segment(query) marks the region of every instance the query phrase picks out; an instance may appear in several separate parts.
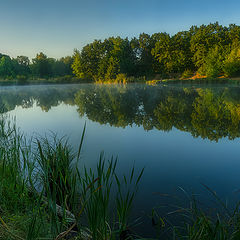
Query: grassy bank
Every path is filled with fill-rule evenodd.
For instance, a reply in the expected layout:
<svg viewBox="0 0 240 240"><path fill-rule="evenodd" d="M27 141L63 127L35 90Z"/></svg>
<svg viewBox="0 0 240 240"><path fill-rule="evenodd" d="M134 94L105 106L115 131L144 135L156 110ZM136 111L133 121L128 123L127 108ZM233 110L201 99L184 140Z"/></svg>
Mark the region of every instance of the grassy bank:
<svg viewBox="0 0 240 240"><path fill-rule="evenodd" d="M136 175L133 167L128 176L118 177L115 170L117 166L117 160L113 159L106 161L102 153L95 169L78 168L78 161L80 157L85 128L84 128L78 151L75 153L64 138L59 139L54 134L48 138L38 138L28 142L12 122L2 115L0 121L0 174L1 178L0 187L0 239L102 239L119 239L123 234L128 235L128 219L133 202L134 197L137 191L139 182L143 171Z"/></svg>
<svg viewBox="0 0 240 240"><path fill-rule="evenodd" d="M162 79L160 80L153 77L127 77L123 74L119 74L120 76L115 79L94 81L89 79L80 79L75 77L69 76L60 77L56 78L27 78L5 79L0 79L0 85L25 85L29 84L33 85L42 84L64 84L85 83L108 84L122 84L141 83L145 83L149 85L166 84L182 84L180 85L189 84L231 84L240 85L240 78L198 78L182 79L178 78L166 79Z"/></svg>
<svg viewBox="0 0 240 240"><path fill-rule="evenodd" d="M126 176L116 176L117 160L112 158L108 162L101 153L96 169L79 168L79 160L81 156L81 150L85 132L85 127L79 142L79 150L75 153L64 138L59 139L56 135L52 135L47 138L37 138L27 141L23 134L17 129L15 123L1 114L0 122L0 239L8 240L59 239L85 239L104 240L117 239L121 240L132 239L142 239L130 230L129 218L143 172L136 173L133 167ZM177 206L164 216L159 213L158 209L153 209L149 219L156 231L156 239L221 240L240 239L240 217L239 204L236 204L235 209L230 209L208 186L203 187L213 196L217 208L210 211L202 210L195 196L188 196L189 207L181 207ZM174 219L179 219L178 224L173 224L169 218L170 215Z"/></svg>

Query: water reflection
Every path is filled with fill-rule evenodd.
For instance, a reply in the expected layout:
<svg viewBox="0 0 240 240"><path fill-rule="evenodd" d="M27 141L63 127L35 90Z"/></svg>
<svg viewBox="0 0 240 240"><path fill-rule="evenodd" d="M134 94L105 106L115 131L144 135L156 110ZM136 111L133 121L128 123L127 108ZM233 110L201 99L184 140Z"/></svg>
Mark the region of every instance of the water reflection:
<svg viewBox="0 0 240 240"><path fill-rule="evenodd" d="M57 106L61 103L65 103L70 105L74 105L74 95L77 91L77 85L67 86L56 86L46 85L44 86L27 86L5 87L0 87L0 106L2 112L7 112L15 109L16 106L20 106L24 108L32 108L35 102L37 106L40 106L43 111L48 112L53 106Z"/></svg>
<svg viewBox="0 0 240 240"><path fill-rule="evenodd" d="M142 125L145 130L150 130L154 128L165 131L169 131L174 127L180 130L189 132L195 137L207 138L216 141L223 137L227 137L233 139L240 136L240 130L239 126L240 116L240 89L236 87L201 88L187 87L189 88L173 87L133 86L116 87L94 86L93 84L90 88L79 90L75 96L75 102L78 107L78 111L81 116L85 114L90 120L98 122L102 124L109 124L116 127L124 127L135 124L139 126Z"/></svg>
<svg viewBox="0 0 240 240"><path fill-rule="evenodd" d="M108 86L88 84L88 85L48 86L42 87L38 86L18 87L14 88L10 87L1 88L0 93L0 103L3 112L8 112L18 106L26 108L32 107L35 102L44 111L48 111L52 106L57 106L61 103L77 106L77 110L80 116L87 116L88 119L101 124L108 124L115 127L123 127L136 125L141 126L146 130L156 129L164 131L169 131L173 128L188 132L194 137L206 138L210 140L217 141L223 137L227 137L231 140L240 136L240 88L230 86L226 87L212 86L208 88L194 87L158 86L134 85L121 86L117 85L112 86Z"/></svg>

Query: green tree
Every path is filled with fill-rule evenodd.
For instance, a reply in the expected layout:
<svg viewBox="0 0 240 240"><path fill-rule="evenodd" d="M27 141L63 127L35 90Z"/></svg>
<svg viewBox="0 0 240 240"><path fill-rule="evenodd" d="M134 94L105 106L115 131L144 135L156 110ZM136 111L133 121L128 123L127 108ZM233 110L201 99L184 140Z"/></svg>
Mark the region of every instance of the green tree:
<svg viewBox="0 0 240 240"><path fill-rule="evenodd" d="M33 64L31 65L33 74L39 77L50 77L52 72L51 65L51 61L53 60L50 61L44 53L40 52L40 53L36 55L36 58L32 59Z"/></svg>
<svg viewBox="0 0 240 240"><path fill-rule="evenodd" d="M171 38L169 34L165 33L162 33L158 35L158 39L156 43L154 48L152 48L151 53L152 55L158 63L158 67L157 71L160 73L167 72L171 72L172 70L172 62L170 58L171 58Z"/></svg>
<svg viewBox="0 0 240 240"><path fill-rule="evenodd" d="M80 78L84 78L86 74L84 67L84 65L82 63L81 59L81 55L79 51L75 49L74 52L73 58L73 62L71 66L74 74L76 75L76 77Z"/></svg>
<svg viewBox="0 0 240 240"><path fill-rule="evenodd" d="M209 50L204 62L203 67L202 65L201 70L204 75L205 73L207 77L216 77L221 73L223 73L223 65L225 58L226 50L221 47L220 47L217 45L214 46L214 47Z"/></svg>
<svg viewBox="0 0 240 240"><path fill-rule="evenodd" d="M64 64L64 75L72 75L72 69L71 67L73 63L73 58L71 56L68 56L60 58L59 62L65 63Z"/></svg>
<svg viewBox="0 0 240 240"><path fill-rule="evenodd" d="M28 57L26 56L17 56L17 58L15 59L13 59L15 67L16 74L22 76L26 76L30 74L30 61Z"/></svg>
<svg viewBox="0 0 240 240"><path fill-rule="evenodd" d="M10 57L8 56L2 56L0 60L0 76L4 78L9 77L15 77L16 75L14 64Z"/></svg>
<svg viewBox="0 0 240 240"><path fill-rule="evenodd" d="M197 69L201 68L205 63L205 60L207 56L210 49L217 45L221 47L223 47L229 44L230 42L228 30L228 28L220 25L219 25L217 21L216 23L207 25L202 25L199 27L193 27L192 30L193 35L192 36L190 42L191 45L190 48L193 55L193 61Z"/></svg>
<svg viewBox="0 0 240 240"><path fill-rule="evenodd" d="M28 57L26 56L17 56L16 60L19 65L26 66L26 67L30 65L30 61Z"/></svg>
<svg viewBox="0 0 240 240"><path fill-rule="evenodd" d="M197 71L210 77L216 77L220 73L224 72L227 76L239 75L239 62L237 54L239 47L234 43L240 41L240 27L232 24L227 27L221 26L218 22L211 24L198 26L193 26L187 31L179 32L172 36L166 33L156 33L151 35L143 33L139 35L139 38L125 39L118 37L111 37L102 41L97 39L91 43L84 46L82 50L74 52L72 66L74 74L80 78L87 78L100 81L115 79L119 73L127 77L132 76L137 77L141 76L152 77L156 74L171 76L176 77L181 75L187 70L192 73Z"/></svg>
<svg viewBox="0 0 240 240"><path fill-rule="evenodd" d="M92 43L87 45L83 48L81 52L77 50L74 51L72 68L75 75L80 78L85 78L92 79L96 81L100 80L102 81L115 79L119 73L123 73L128 76L132 76L135 72L135 56L132 48L130 43L128 39L122 39L119 37L113 37L103 40L105 41L96 40Z"/></svg>
<svg viewBox="0 0 240 240"><path fill-rule="evenodd" d="M236 37L230 47L230 52L226 57L226 58L224 62L223 70L225 75L229 77L239 76L240 74L240 39L239 41Z"/></svg>

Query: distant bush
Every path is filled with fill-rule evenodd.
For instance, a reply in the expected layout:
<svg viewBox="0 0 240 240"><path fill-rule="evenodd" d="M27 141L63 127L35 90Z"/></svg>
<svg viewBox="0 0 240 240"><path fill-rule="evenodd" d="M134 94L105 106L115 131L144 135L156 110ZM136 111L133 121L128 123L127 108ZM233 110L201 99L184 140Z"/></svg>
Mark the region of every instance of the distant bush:
<svg viewBox="0 0 240 240"><path fill-rule="evenodd" d="M127 80L128 83L141 82L146 82L147 80L148 79L144 76L139 77L135 77L131 76L132 77L128 77Z"/></svg>
<svg viewBox="0 0 240 240"><path fill-rule="evenodd" d="M63 76L54 78L57 80L55 81L62 82L72 82L73 76L69 75L67 75Z"/></svg>
<svg viewBox="0 0 240 240"><path fill-rule="evenodd" d="M188 69L184 71L181 76L181 79L185 79L189 78L193 76L193 72L190 70Z"/></svg>
<svg viewBox="0 0 240 240"><path fill-rule="evenodd" d="M26 82L27 82L28 77L25 75L17 75L16 77L17 81L21 83Z"/></svg>
<svg viewBox="0 0 240 240"><path fill-rule="evenodd" d="M117 74L115 82L116 81L118 83L126 83L127 82L127 78L126 74L120 73L121 74Z"/></svg>

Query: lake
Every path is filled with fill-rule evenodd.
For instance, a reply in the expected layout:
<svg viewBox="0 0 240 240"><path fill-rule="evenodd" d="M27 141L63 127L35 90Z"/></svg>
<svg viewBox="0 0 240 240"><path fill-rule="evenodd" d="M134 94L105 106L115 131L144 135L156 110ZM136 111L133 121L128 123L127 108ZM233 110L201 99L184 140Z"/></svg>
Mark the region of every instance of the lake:
<svg viewBox="0 0 240 240"><path fill-rule="evenodd" d="M139 172L145 166L145 170L135 202L133 212L133 219L141 217L139 221L145 222L145 227L136 227L142 234L148 236L152 234L150 214L153 207L157 207L160 216L168 216L169 211L176 205L187 206L189 202L188 195L196 194L203 205L217 208L216 202L203 185L206 185L216 192L221 199L228 199L230 205L239 198L240 180L239 176L240 162L240 138L240 86L222 85L186 85L150 86L142 84L114 85L78 84L74 85L39 85L17 86L0 86L0 105L3 112L15 117L17 125L28 137L47 134L53 131L60 136L67 136L74 149L78 147L85 122L86 130L81 158L81 162L87 166L94 168L103 150L106 158L110 160L111 156L118 157L118 174L129 174L129 169L134 165Z"/></svg>

